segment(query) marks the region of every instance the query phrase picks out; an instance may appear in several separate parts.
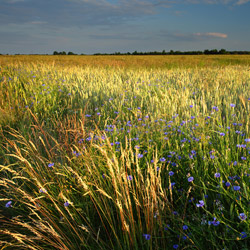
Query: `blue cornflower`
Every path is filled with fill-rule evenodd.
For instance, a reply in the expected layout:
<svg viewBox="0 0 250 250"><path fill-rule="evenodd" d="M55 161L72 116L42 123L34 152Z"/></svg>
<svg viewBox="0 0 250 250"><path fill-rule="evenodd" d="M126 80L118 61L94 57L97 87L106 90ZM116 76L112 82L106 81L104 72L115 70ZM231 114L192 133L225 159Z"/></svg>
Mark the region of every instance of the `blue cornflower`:
<svg viewBox="0 0 250 250"><path fill-rule="evenodd" d="M165 162L167 160L163 157L159 159L161 162Z"/></svg>
<svg viewBox="0 0 250 250"><path fill-rule="evenodd" d="M245 220L246 220L247 217L244 213L240 213L238 217L240 218L238 219Z"/></svg>
<svg viewBox="0 0 250 250"><path fill-rule="evenodd" d="M127 179L131 181L133 179L132 175L128 175L130 176L127 176Z"/></svg>
<svg viewBox="0 0 250 250"><path fill-rule="evenodd" d="M171 170L169 173L169 176L173 176L174 174L173 170L172 172Z"/></svg>
<svg viewBox="0 0 250 250"><path fill-rule="evenodd" d="M214 177L215 175L215 178L219 178L220 177L220 173L215 173Z"/></svg>
<svg viewBox="0 0 250 250"><path fill-rule="evenodd" d="M230 182L226 182L225 184L227 188L228 187L231 185Z"/></svg>
<svg viewBox="0 0 250 250"><path fill-rule="evenodd" d="M234 191L239 191L240 190L240 186L233 186Z"/></svg>
<svg viewBox="0 0 250 250"><path fill-rule="evenodd" d="M40 188L39 191L41 193L47 193L47 190L44 188Z"/></svg>
<svg viewBox="0 0 250 250"><path fill-rule="evenodd" d="M250 142L250 138L246 138L245 141L246 142Z"/></svg>
<svg viewBox="0 0 250 250"><path fill-rule="evenodd" d="M231 107L235 107L236 105L231 103L230 106Z"/></svg>
<svg viewBox="0 0 250 250"><path fill-rule="evenodd" d="M225 136L225 133L222 133L221 131L220 136Z"/></svg>
<svg viewBox="0 0 250 250"><path fill-rule="evenodd" d="M69 206L69 202L67 200L64 204L65 207L68 207Z"/></svg>
<svg viewBox="0 0 250 250"><path fill-rule="evenodd" d="M217 226L221 223L215 219L217 218L215 216L213 221L209 221L208 223L209 225L214 224L212 225Z"/></svg>
<svg viewBox="0 0 250 250"><path fill-rule="evenodd" d="M146 240L150 240L151 236L150 234L143 234L143 238L144 236Z"/></svg>
<svg viewBox="0 0 250 250"><path fill-rule="evenodd" d="M192 176L188 178L188 182L192 182L194 180L194 176L193 178Z"/></svg>
<svg viewBox="0 0 250 250"><path fill-rule="evenodd" d="M183 225L183 230L187 230L188 228L188 226L187 225Z"/></svg>
<svg viewBox="0 0 250 250"><path fill-rule="evenodd" d="M246 160L246 157L242 156L241 158L242 160Z"/></svg>
<svg viewBox="0 0 250 250"><path fill-rule="evenodd" d="M169 185L173 188L173 186L177 183L173 182Z"/></svg>
<svg viewBox="0 0 250 250"><path fill-rule="evenodd" d="M243 239L247 237L247 233L245 232L241 232L240 235L241 238Z"/></svg>
<svg viewBox="0 0 250 250"><path fill-rule="evenodd" d="M174 247L172 248L176 249L180 246L177 244L176 244L172 246Z"/></svg>
<svg viewBox="0 0 250 250"><path fill-rule="evenodd" d="M54 163L50 163L49 162L48 167L53 167L54 165Z"/></svg>
<svg viewBox="0 0 250 250"><path fill-rule="evenodd" d="M199 200L199 203L196 204L197 207L203 207L205 204L203 200Z"/></svg>
<svg viewBox="0 0 250 250"><path fill-rule="evenodd" d="M8 201L5 205L6 208L12 207L12 204L11 206L12 202L13 201Z"/></svg>
<svg viewBox="0 0 250 250"><path fill-rule="evenodd" d="M137 158L142 158L143 156L144 155L139 153L137 156Z"/></svg>

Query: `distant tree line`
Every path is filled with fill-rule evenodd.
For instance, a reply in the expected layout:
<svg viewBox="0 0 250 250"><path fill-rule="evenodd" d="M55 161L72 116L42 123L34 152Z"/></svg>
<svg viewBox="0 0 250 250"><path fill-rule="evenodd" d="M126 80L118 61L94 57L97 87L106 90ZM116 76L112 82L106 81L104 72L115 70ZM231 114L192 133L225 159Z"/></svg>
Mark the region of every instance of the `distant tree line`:
<svg viewBox="0 0 250 250"><path fill-rule="evenodd" d="M168 52L165 51L165 50L158 52L160 51L144 52L137 52L139 51L121 53L122 52L108 53L96 53L93 55L218 55L216 54L220 55L231 54L231 55L236 54L250 54L250 51L228 51L224 49L220 49L220 50L215 49L209 50L207 49L203 51L178 51L180 50L175 51L171 50ZM77 55L76 53L70 52L66 53L65 51L59 52L55 51L54 50L53 55ZM84 55L86 54L82 54L80 55Z"/></svg>
<svg viewBox="0 0 250 250"><path fill-rule="evenodd" d="M218 55L216 54L220 55L231 54L231 55L236 54L250 54L250 51L226 51L225 49L221 49L219 50L215 49L209 50L207 49L203 51L183 51L185 52L179 51L175 51L171 50L168 52L167 52L164 50L160 52L159 51L147 52L141 52L135 51L131 53L130 52L124 53L117 52L109 54L108 53L102 54L104 53L97 53L93 55Z"/></svg>
<svg viewBox="0 0 250 250"><path fill-rule="evenodd" d="M59 52L55 51L54 50L53 55L78 55L74 53L72 52L70 52L66 53L65 51Z"/></svg>
<svg viewBox="0 0 250 250"><path fill-rule="evenodd" d="M141 52L135 51L131 53L132 52L128 52L122 53L123 52L107 53L96 53L93 55L227 55L225 54L232 55L246 55L250 54L250 51L228 51L224 49L220 49L220 50L215 49L209 50L207 49L203 51L178 51L180 50L175 51L171 50L168 52L167 52L164 50L160 52L159 51L145 52ZM55 51L54 50L53 55L77 55L79 54L74 53L70 51L68 53L64 51L61 52ZM86 55L82 53L79 55L82 55ZM21 54L14 54L17 55L23 55ZM37 54L32 54L35 55ZM1 56L1 52L0 54Z"/></svg>

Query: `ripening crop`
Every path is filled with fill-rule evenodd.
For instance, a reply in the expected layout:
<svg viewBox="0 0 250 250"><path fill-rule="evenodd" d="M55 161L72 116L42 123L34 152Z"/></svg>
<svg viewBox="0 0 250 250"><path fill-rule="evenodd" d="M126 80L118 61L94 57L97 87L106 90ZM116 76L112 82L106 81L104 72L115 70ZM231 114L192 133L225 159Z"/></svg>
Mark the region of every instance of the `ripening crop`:
<svg viewBox="0 0 250 250"><path fill-rule="evenodd" d="M227 65L204 67L155 67L149 68L151 57L144 57L146 67L106 66L101 65L52 64L45 61L8 63L1 68L0 75L0 227L0 245L7 249L153 249L249 249L250 229L249 213L250 153L249 113L250 105L250 82L249 65Z"/></svg>

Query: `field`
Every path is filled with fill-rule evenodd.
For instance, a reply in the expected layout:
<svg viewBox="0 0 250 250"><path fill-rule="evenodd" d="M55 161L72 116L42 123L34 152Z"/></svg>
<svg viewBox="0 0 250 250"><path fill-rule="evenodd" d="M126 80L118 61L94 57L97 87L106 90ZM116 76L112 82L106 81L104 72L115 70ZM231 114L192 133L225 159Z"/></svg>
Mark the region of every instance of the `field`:
<svg viewBox="0 0 250 250"><path fill-rule="evenodd" d="M250 56L224 56L0 56L0 249L58 249L62 250L95 249L134 249L138 250L185 249L250 249L250 130Z"/></svg>

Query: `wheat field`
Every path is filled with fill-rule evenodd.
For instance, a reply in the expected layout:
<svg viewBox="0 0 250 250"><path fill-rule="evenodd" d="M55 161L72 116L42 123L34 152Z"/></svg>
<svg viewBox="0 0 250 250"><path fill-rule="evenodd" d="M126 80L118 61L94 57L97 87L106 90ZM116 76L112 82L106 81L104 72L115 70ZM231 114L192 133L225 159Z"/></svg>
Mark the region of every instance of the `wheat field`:
<svg viewBox="0 0 250 250"><path fill-rule="evenodd" d="M244 56L58 56L0 56L0 243L1 249L77 249L242 249L250 249L250 228L249 215L250 151L249 113L250 105L250 56Z"/></svg>

